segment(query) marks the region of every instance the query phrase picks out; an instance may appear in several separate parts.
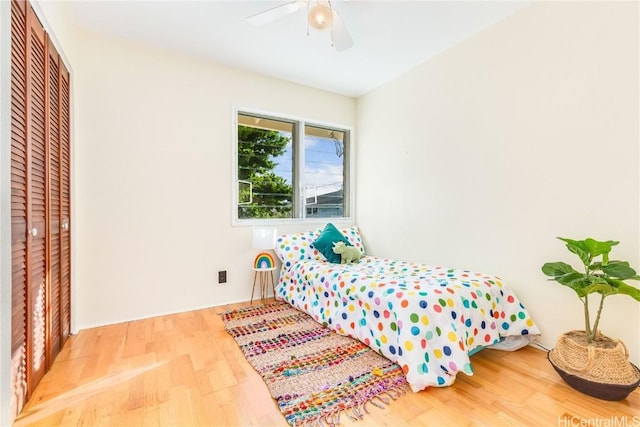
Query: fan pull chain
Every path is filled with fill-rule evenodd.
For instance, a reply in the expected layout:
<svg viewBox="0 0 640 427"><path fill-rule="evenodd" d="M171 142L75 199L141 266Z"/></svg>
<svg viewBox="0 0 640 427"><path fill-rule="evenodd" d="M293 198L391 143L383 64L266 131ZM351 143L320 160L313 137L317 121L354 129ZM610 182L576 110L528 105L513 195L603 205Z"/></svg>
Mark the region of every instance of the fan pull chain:
<svg viewBox="0 0 640 427"><path fill-rule="evenodd" d="M331 47L334 47L334 27L335 23L334 14L331 2L330 1L326 2L328 3L331 14Z"/></svg>
<svg viewBox="0 0 640 427"><path fill-rule="evenodd" d="M307 18L306 21L306 25L307 29L306 31L308 37L310 34L309 28L310 24L309 19L309 9L310 1L307 1L306 4L306 10L307 8L306 14Z"/></svg>

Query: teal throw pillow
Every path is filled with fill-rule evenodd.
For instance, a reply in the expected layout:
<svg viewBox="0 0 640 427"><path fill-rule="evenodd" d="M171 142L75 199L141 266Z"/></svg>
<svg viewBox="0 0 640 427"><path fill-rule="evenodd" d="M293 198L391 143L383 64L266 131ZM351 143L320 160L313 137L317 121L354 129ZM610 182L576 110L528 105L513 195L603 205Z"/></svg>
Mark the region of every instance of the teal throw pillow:
<svg viewBox="0 0 640 427"><path fill-rule="evenodd" d="M328 223L318 238L313 242L313 246L330 262L335 263L341 263L341 255L333 253L333 244L342 241L348 246L352 246L351 244L337 228L332 223Z"/></svg>

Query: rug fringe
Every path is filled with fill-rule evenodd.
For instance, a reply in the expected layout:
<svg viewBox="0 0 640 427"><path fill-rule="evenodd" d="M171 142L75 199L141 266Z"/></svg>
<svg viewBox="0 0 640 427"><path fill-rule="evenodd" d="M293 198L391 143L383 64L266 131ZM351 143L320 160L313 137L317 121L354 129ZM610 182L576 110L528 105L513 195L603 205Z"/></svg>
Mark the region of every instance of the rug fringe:
<svg viewBox="0 0 640 427"><path fill-rule="evenodd" d="M375 401L376 397L373 397L372 399L367 402L374 406L380 409L384 409L385 405L383 404L378 403Z"/></svg>
<svg viewBox="0 0 640 427"><path fill-rule="evenodd" d="M353 415L353 408L350 408L344 411L344 412L348 419L353 422L357 421L358 419L355 415L354 413L353 417L350 413L350 411Z"/></svg>
<svg viewBox="0 0 640 427"><path fill-rule="evenodd" d="M343 406L330 412L295 421L292 423L296 427L336 427L341 425L341 415L343 414L352 422L358 421L363 419L365 414L369 414L368 403L380 409L384 409L395 400L409 392L410 388L403 380L386 389L381 391L380 389L370 393L358 393L351 396L352 405Z"/></svg>
<svg viewBox="0 0 640 427"><path fill-rule="evenodd" d="M314 418L309 418L300 420L294 424L297 427L336 427L341 425L341 417L343 414L352 422L358 421L363 419L365 414L370 414L367 405L370 404L380 409L384 409L394 400L407 393L408 386L402 386L394 389L390 389L369 398L354 406L339 409L326 414L320 415Z"/></svg>

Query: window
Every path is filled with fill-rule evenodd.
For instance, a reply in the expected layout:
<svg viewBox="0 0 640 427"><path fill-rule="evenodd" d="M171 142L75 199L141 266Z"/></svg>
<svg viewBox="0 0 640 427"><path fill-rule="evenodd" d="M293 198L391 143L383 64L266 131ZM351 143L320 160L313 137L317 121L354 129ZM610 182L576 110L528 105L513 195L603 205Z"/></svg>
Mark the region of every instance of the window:
<svg viewBox="0 0 640 427"><path fill-rule="evenodd" d="M319 218L345 218L350 216L349 177L349 139L350 133L348 129L269 115L237 111L237 135L235 150L235 177L237 186L234 197L235 220L239 222L261 220Z"/></svg>

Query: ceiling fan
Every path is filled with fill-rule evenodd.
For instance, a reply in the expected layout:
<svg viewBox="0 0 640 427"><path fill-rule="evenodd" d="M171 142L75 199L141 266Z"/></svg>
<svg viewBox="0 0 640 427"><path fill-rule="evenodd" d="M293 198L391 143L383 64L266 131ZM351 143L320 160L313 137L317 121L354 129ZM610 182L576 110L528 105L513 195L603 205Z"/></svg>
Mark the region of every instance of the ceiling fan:
<svg viewBox="0 0 640 427"><path fill-rule="evenodd" d="M258 26L264 25L296 12L305 6L307 10L307 24L319 30L330 30L332 46L338 51L342 51L349 48L353 45L353 41L347 29L339 15L329 0L294 0L289 2L247 17L246 20L253 25ZM307 35L309 30L307 26Z"/></svg>

